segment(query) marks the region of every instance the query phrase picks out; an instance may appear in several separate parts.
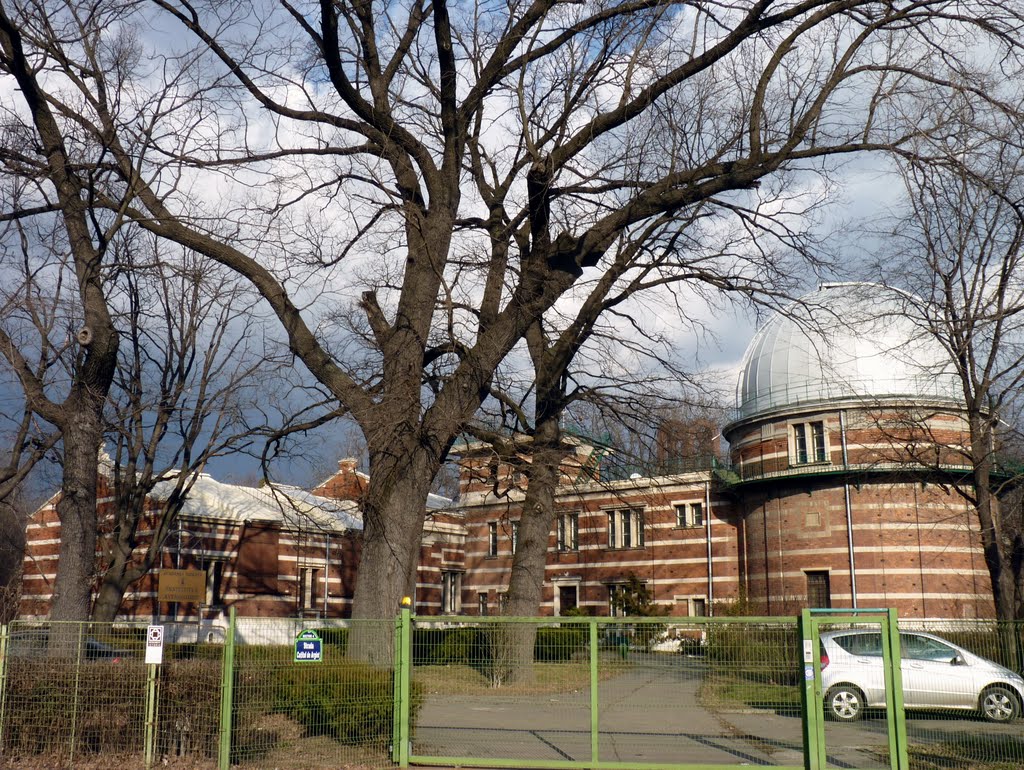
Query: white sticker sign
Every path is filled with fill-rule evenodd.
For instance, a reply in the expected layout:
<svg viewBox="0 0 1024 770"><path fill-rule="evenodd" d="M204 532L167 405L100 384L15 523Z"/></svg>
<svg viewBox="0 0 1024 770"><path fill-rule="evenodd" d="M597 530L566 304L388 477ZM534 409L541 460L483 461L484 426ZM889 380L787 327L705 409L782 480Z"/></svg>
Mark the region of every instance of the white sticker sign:
<svg viewBox="0 0 1024 770"><path fill-rule="evenodd" d="M812 640L804 640L803 644L804 662L807 663L812 663L814 658L813 657L813 644Z"/></svg>
<svg viewBox="0 0 1024 770"><path fill-rule="evenodd" d="M160 625L149 625L147 631L147 638L145 658L145 663L158 665L162 663L164 639L164 626Z"/></svg>

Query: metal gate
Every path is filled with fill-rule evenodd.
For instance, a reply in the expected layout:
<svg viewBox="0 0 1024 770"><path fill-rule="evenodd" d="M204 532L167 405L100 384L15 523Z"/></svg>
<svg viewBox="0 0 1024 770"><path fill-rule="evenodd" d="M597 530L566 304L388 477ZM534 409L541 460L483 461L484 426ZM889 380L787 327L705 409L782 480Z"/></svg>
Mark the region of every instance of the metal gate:
<svg viewBox="0 0 1024 770"><path fill-rule="evenodd" d="M393 759L401 766L445 766L527 768L613 768L617 770L736 770L758 764L788 770L908 770L899 675L899 640L893 611L843 611L826 613L806 611L799 617L699 618L626 618L592 617L522 618L415 617L406 612L396 625L396 711ZM863 745L843 745L848 736L825 725L820 647L822 631L843 627L868 627L883 636L888 715L886 731L868 751ZM525 684L501 679L509 664L500 659L501 636L531 623L536 628L535 677ZM659 639L671 634L677 650L669 654L658 649ZM870 728L877 731L882 723L873 719Z"/></svg>
<svg viewBox="0 0 1024 770"><path fill-rule="evenodd" d="M887 770L908 770L907 737L902 686L900 640L896 611L892 609L869 609L861 610L838 609L834 610L804 610L800 618L803 662L804 744L805 766L807 770L827 770L840 764L845 767L856 767L860 770L883 768ZM858 756L859 762L840 761L830 748L842 743L838 738L839 724L831 732L826 726L826 699L844 697L845 691L840 683L826 685L821 663L827 659L821 633L852 629L863 632L863 636L874 640L876 628L881 651L880 687L884 688L886 750L877 755L877 764L866 765L863 751ZM864 693L853 692L863 697Z"/></svg>

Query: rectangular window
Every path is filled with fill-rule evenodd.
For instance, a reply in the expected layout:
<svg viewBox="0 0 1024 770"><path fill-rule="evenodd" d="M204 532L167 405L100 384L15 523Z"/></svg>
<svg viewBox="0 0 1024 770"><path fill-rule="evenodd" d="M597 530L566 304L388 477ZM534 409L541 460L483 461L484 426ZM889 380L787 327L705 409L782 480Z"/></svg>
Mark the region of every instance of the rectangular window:
<svg viewBox="0 0 1024 770"><path fill-rule="evenodd" d="M823 420L805 423L797 423L792 425L792 456L794 464L801 464L823 462L827 461L826 435Z"/></svg>
<svg viewBox="0 0 1024 770"><path fill-rule="evenodd" d="M703 525L703 507L701 502L688 504L682 503L675 505L676 521L677 528L688 528L699 527Z"/></svg>
<svg viewBox="0 0 1024 770"><path fill-rule="evenodd" d="M478 614L481 616L488 616L488 595L485 591L478 593Z"/></svg>
<svg viewBox="0 0 1024 770"><path fill-rule="evenodd" d="M457 572L442 572L442 586L441 609L442 614L450 615L459 613L461 609L461 573Z"/></svg>
<svg viewBox="0 0 1024 770"><path fill-rule="evenodd" d="M794 437L794 457L796 463L808 463L806 427L803 423L793 425Z"/></svg>
<svg viewBox="0 0 1024 770"><path fill-rule="evenodd" d="M299 569L299 606L300 610L312 610L319 609L319 599L321 598L320 587L322 569L315 567L305 567Z"/></svg>
<svg viewBox="0 0 1024 770"><path fill-rule="evenodd" d="M825 444L824 427L823 422L818 421L810 423L811 432L814 457L814 462L824 462L826 459Z"/></svg>
<svg viewBox="0 0 1024 770"><path fill-rule="evenodd" d="M219 560L215 560L206 563L207 580L206 587L206 606L218 607L223 605L224 601L223 593L224 561Z"/></svg>
<svg viewBox="0 0 1024 770"><path fill-rule="evenodd" d="M495 557L498 553L498 523L493 521L488 523L488 556Z"/></svg>
<svg viewBox="0 0 1024 770"><path fill-rule="evenodd" d="M823 570L821 571L810 571L806 572L807 588L807 606L810 608L831 608L830 587L830 579L828 571Z"/></svg>
<svg viewBox="0 0 1024 770"><path fill-rule="evenodd" d="M511 553L515 555L518 545L519 529L520 521L511 521Z"/></svg>
<svg viewBox="0 0 1024 770"><path fill-rule="evenodd" d="M561 515L558 520L557 541L557 546L559 551L575 551L579 549L579 514L575 512Z"/></svg>
<svg viewBox="0 0 1024 770"><path fill-rule="evenodd" d="M638 509L624 509L608 512L608 548L644 548L645 542L643 512Z"/></svg>
<svg viewBox="0 0 1024 770"><path fill-rule="evenodd" d="M694 598L690 600L692 604L691 611L691 615L695 617L703 617L707 616L706 598Z"/></svg>

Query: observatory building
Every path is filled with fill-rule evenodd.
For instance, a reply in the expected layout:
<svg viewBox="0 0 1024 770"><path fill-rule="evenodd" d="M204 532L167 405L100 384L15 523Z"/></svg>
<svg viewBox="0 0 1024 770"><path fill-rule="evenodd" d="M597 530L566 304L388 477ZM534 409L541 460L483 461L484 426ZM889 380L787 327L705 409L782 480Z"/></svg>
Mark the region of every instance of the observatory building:
<svg viewBox="0 0 1024 770"><path fill-rule="evenodd" d="M657 460L641 468L624 462L612 448L581 440L568 441L547 552L542 614L617 614L616 595L638 580L674 616L712 615L742 601L744 614L792 614L805 607L860 608L895 607L903 618L991 618L995 612L976 517L956 488L971 477L962 449L969 442L961 392L942 349L914 326L904 308L915 298L874 284L829 284L808 295L766 323L753 337L739 371L735 414L725 427L706 419L667 425ZM347 617L361 548L362 522L359 501L369 479L351 458L340 461L338 471L310 493L284 487L274 493L199 479L157 566L201 570L206 574L205 600L196 605L160 601L158 569L131 586L121 615L222 622L228 606L244 617ZM530 456L502 462L485 446L459 446L460 488L456 501L430 496L418 573L414 608L418 614L490 614L502 611L517 542ZM47 614L61 535L53 499L30 519L24 569L24 616Z"/></svg>
<svg viewBox="0 0 1024 770"><path fill-rule="evenodd" d="M561 511L551 536L546 576L547 610L556 615L574 606L603 615L614 610L611 599L631 574L642 580L655 600L677 615L712 613L721 602L744 600L753 612L788 615L804 607L868 608L895 607L903 617L988 618L994 611L976 518L955 487L970 470L959 450L968 440L961 395L942 348L916 328L904 309L914 298L875 284L826 284L765 323L749 344L739 373L735 417L721 431L729 447L727 461L707 457L678 458L650 471L621 473L603 450L581 446L563 469ZM486 457L464 453L459 509L467 519L466 568L462 595L478 612L499 604L509 571L522 492L515 489L515 474L487 465Z"/></svg>

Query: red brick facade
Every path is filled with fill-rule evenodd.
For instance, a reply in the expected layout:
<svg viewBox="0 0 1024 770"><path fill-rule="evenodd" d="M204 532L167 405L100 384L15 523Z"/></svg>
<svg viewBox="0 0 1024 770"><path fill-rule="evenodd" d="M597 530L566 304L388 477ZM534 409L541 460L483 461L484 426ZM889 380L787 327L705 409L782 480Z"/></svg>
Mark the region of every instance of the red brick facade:
<svg viewBox="0 0 1024 770"><path fill-rule="evenodd" d="M284 488L275 494L264 490L223 484L201 476L164 546L160 567L172 569L199 569L207 572L207 599L204 605L157 603L158 568L129 587L119 616L134 619L196 620L201 613L203 620L221 620L227 608L233 606L240 617L311 617L342 618L350 615L360 551L361 529L356 500L365 486L366 476L357 472L355 460L341 460L338 472L316 488L317 497ZM26 617L42 617L48 614L61 531L53 499L33 514L28 523L21 614ZM441 574L454 566L460 573L463 567L463 532L458 514L431 511L425 528L419 566L418 611L427 614L440 612ZM102 521L113 503L107 483L100 477L100 516ZM97 557L97 584L103 567L102 542ZM146 546L146 531L140 532L139 553Z"/></svg>
<svg viewBox="0 0 1024 770"><path fill-rule="evenodd" d="M675 616L713 613L725 603L746 599L748 612L788 615L805 606L894 607L906 617L990 617L994 610L976 520L945 474L963 471L955 450L928 448L921 433L939 436L946 447L962 444L963 423L955 411L933 411L923 423L905 420L898 409L847 404L829 408L779 410L726 425L724 435L732 442L731 464L679 474L610 480L602 452L580 443L564 463L555 525L550 535L542 614L556 615L575 607L590 614L609 614L612 594L633 574L644 581L653 599ZM205 619L218 619L228 605L248 617L346 617L350 612L362 525L345 524L368 480L352 460L342 460L337 473L313 490L319 497L353 501L330 527L299 516L265 514L272 494L204 481L220 508L187 510L165 547L162 567L207 569L209 606L202 608ZM428 509L415 600L419 614L500 613L510 573L515 524L519 517L525 475L510 465L492 462L485 452L468 451L460 458L460 497L451 507ZM39 616L47 613L60 532L51 500L29 522L23 614ZM197 607L156 605L156 577L152 574L131 588L122 610L126 617L194 618ZM260 517L230 508L251 497L262 506Z"/></svg>

